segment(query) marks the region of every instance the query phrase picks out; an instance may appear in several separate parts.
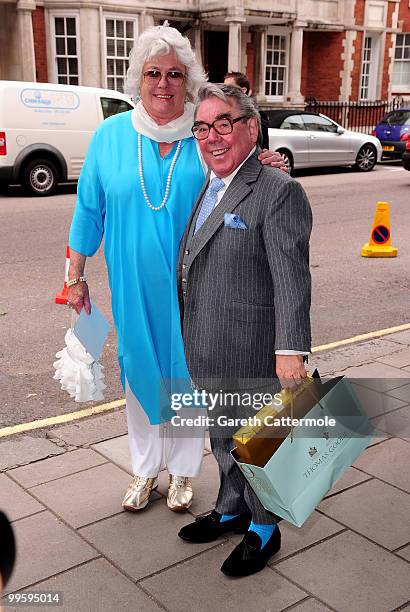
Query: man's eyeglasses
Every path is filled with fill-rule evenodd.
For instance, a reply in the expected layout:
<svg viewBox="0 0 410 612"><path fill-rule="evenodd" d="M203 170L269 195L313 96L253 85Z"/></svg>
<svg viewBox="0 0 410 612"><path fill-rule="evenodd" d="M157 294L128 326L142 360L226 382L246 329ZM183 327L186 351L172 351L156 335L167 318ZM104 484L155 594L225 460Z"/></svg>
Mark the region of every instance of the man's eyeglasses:
<svg viewBox="0 0 410 612"><path fill-rule="evenodd" d="M235 123L244 119L250 118L246 116L241 116L234 119L227 117L221 118L216 120L211 124L201 121L196 121L191 129L191 131L194 137L198 140L205 140L209 135L211 127L220 135L226 135L232 133L233 129L233 126Z"/></svg>
<svg viewBox="0 0 410 612"><path fill-rule="evenodd" d="M171 70L163 73L159 70L155 69L149 69L143 73L143 77L145 82L151 84L158 84L162 77L166 78L171 85L180 86L183 82L185 78L185 74L177 70Z"/></svg>

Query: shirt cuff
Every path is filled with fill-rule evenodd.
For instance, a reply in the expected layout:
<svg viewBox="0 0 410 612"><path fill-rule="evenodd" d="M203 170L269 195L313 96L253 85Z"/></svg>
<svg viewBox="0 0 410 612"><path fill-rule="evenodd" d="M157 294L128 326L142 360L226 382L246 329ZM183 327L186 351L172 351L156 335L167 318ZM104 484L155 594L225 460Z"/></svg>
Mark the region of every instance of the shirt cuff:
<svg viewBox="0 0 410 612"><path fill-rule="evenodd" d="M306 356L310 354L310 352L293 350L275 350L275 354L278 355L302 355Z"/></svg>

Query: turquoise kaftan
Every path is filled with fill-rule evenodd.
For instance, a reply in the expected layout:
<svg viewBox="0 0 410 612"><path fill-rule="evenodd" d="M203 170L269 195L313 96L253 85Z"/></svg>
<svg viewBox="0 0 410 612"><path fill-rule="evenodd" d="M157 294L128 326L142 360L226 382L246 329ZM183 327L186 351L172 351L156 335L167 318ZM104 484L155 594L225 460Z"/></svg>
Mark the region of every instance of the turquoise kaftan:
<svg viewBox="0 0 410 612"><path fill-rule="evenodd" d="M164 403L164 383L169 392L169 380L189 380L182 341L176 283L176 266L179 244L192 209L205 177L194 139L188 138L182 140L180 152L173 172L168 200L160 211L153 211L148 207L141 190L138 167L137 134L132 124L130 111L105 120L93 136L79 180L77 199L69 237L69 247L84 255L92 256L97 250L104 235L104 249L112 298L113 315L118 337L118 353L123 387L126 377L131 389L143 407L152 425L170 419L169 401ZM162 202L169 170L176 146L162 159L159 153L158 144L142 135L142 156L145 185L151 203L156 207Z"/></svg>

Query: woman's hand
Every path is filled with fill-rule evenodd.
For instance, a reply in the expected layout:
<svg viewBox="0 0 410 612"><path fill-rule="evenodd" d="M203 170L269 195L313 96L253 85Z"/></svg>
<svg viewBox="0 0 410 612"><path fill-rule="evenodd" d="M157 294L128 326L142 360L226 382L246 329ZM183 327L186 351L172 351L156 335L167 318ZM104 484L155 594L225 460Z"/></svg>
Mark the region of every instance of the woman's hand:
<svg viewBox="0 0 410 612"><path fill-rule="evenodd" d="M87 314L91 314L91 307L88 286L86 282L78 282L78 283L68 288L68 298L69 306L75 310L79 315L83 307Z"/></svg>
<svg viewBox="0 0 410 612"><path fill-rule="evenodd" d="M83 307L87 314L91 314L91 307L88 286L85 281L79 281L68 288L68 300L69 306L75 310L79 315ZM78 279L84 276L84 272L86 260L86 256L79 253L72 249L70 249L70 262L68 274L69 279Z"/></svg>
<svg viewBox="0 0 410 612"><path fill-rule="evenodd" d="M259 154L258 158L260 162L264 165L270 165L283 171L288 173L288 169L280 153L268 150L269 149L263 149L261 153Z"/></svg>

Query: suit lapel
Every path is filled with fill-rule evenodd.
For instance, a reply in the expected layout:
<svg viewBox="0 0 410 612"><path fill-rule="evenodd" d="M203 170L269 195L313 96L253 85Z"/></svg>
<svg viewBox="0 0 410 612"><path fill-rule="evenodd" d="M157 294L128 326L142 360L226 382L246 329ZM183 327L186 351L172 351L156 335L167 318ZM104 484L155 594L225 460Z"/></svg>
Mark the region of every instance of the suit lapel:
<svg viewBox="0 0 410 612"><path fill-rule="evenodd" d="M194 259L215 233L220 226L223 225L225 213L231 213L240 203L253 189L251 184L255 182L261 171L261 164L257 158L258 150L243 164L224 194L221 200L195 235L193 233L205 189L202 191L192 218L188 238L192 259ZM208 186L209 177L206 186Z"/></svg>

